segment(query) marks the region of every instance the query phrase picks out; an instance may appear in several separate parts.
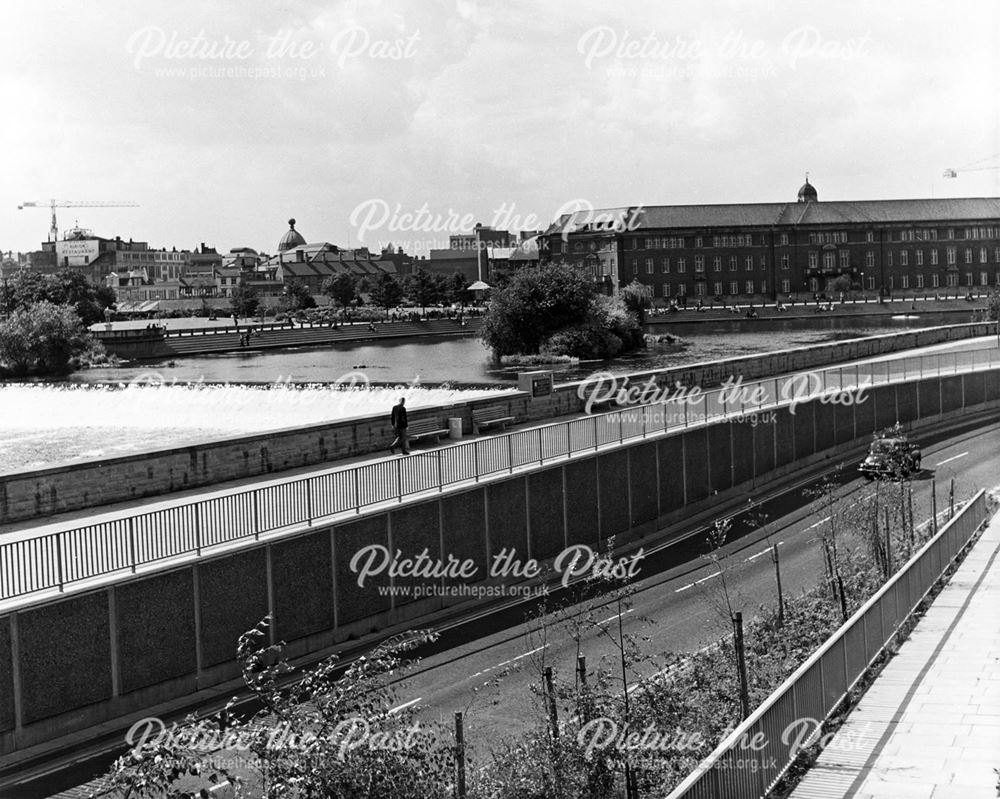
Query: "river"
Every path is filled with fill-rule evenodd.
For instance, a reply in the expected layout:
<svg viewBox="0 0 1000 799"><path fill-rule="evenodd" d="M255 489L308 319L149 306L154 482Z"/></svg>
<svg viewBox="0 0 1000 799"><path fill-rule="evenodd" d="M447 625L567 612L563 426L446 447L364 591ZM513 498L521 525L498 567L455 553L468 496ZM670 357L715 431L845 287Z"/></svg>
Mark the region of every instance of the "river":
<svg viewBox="0 0 1000 799"><path fill-rule="evenodd" d="M447 339L428 339L400 342L345 344L182 357L172 361L145 362L112 369L92 369L73 374L71 383L126 383L154 372L168 382L185 383L197 382L259 384L293 383L310 384L334 382L349 372L362 371L374 385L410 385L493 386L514 384L521 368L502 368L491 362L489 353L475 337ZM682 337L680 344L656 343L641 351L607 361L553 365L557 382L583 377L598 368L618 373L666 367L692 362L717 359L881 333L940 323L922 316L903 319L887 318L859 320L846 317L830 317L815 319L765 320L734 333L730 322L662 326L662 330ZM881 325L865 324L881 320Z"/></svg>
<svg viewBox="0 0 1000 799"><path fill-rule="evenodd" d="M443 404L512 388L518 369L497 368L477 338L460 338L391 343L329 346L186 357L170 363L151 363L81 371L66 381L0 384L0 450L4 456L1 471L15 471L71 460L110 457L156 448L181 446L215 438L308 424L385 411L403 394L410 408ZM555 367L558 382L583 377L599 369L622 373L762 352L927 325L926 319L888 320L884 327L830 326L834 319L823 319L823 329L803 329L797 324L774 330L774 323L737 334L692 324L680 344L657 344L618 359Z"/></svg>

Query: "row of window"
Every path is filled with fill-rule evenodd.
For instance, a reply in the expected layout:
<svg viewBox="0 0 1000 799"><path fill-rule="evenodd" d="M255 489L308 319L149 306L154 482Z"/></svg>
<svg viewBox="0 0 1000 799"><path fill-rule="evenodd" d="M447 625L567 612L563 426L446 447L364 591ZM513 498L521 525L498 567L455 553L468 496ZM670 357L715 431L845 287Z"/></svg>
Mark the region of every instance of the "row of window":
<svg viewBox="0 0 1000 799"><path fill-rule="evenodd" d="M898 236L898 241L902 242L909 241L937 241L937 229L919 229L917 230L907 230L899 231ZM949 229L949 238L954 238L954 229Z"/></svg>
<svg viewBox="0 0 1000 799"><path fill-rule="evenodd" d="M834 252L809 251L807 263L810 269L819 268L821 254L823 268L828 269L840 268L845 270L850 268L850 253L847 249ZM721 272L725 263L729 272L738 271L740 262L737 256L729 256L725 262L721 256L714 256L712 260L712 272ZM694 257L694 272L699 273L706 272L706 258L700 255ZM957 265L957 248L949 246L946 250L946 264ZM687 272L687 258L679 257L673 260L677 273ZM902 267L910 266L908 250L900 250L898 254L898 265ZM645 274L654 274L656 270L654 257L648 257L644 259ZM667 274L671 273L671 257L663 257L660 262L660 273ZM741 260L745 271L753 271L755 267L754 256L747 255ZM874 268L876 264L874 250L865 252L865 267ZM974 248L964 248L964 262L969 265L974 262ZM790 257L786 253L779 257L780 269L790 270ZM915 250L915 266L925 266L925 258L923 250ZM988 248L982 246L978 253L979 264L988 263ZM939 250L929 250L929 265L939 265ZM893 267L897 264L893 251L888 251L887 256L887 267ZM639 274L639 259L632 258L631 263L633 276ZM759 269L767 269L766 256L759 256ZM1000 263L1000 246L994 249L994 263Z"/></svg>
<svg viewBox="0 0 1000 799"><path fill-rule="evenodd" d="M712 240L713 242L712 246L718 248L723 247L752 246L752 234L738 234L736 235L714 236ZM763 236L761 242L763 245Z"/></svg>
<svg viewBox="0 0 1000 799"><path fill-rule="evenodd" d="M626 240L626 248L631 250L684 249L686 241L685 237L631 237ZM914 241L938 241L938 233L937 229L910 229L889 232L888 237L890 241L894 239L901 242ZM848 233L844 231L817 231L808 233L808 245L849 244ZM754 246L755 241L754 234L739 234L712 236L712 247L716 248L746 246ZM964 229L965 239L990 239L1000 237L1000 228L992 227L978 227ZM789 246L789 234L779 233L778 238L778 246ZM876 240L875 231L865 231L865 243L872 243ZM767 243L765 234L760 234L755 243L765 247ZM946 230L948 240L955 240L955 228ZM703 237L695 237L695 248L701 248L703 244ZM575 251L581 251L579 242L575 244Z"/></svg>
<svg viewBox="0 0 1000 799"><path fill-rule="evenodd" d="M956 265L958 252L956 247L947 247L946 252L946 264L951 265ZM963 254L965 264L971 264L975 262L976 253L972 247L966 247ZM988 247L980 247L978 253L978 262L982 264L988 263ZM900 266L909 266L909 251L902 250L898 253ZM924 265L924 252L920 250L915 250L915 265L920 266ZM930 265L938 265L938 250L930 250ZM894 253L890 250L887 254L887 265L891 267L895 265ZM1000 263L1000 247L995 247L994 252L994 263ZM866 255L866 262L870 265L874 265L874 256L869 251Z"/></svg>
<svg viewBox="0 0 1000 799"><path fill-rule="evenodd" d="M848 240L846 232L811 232L809 235L809 244L813 245L832 244L846 244Z"/></svg>
<svg viewBox="0 0 1000 799"><path fill-rule="evenodd" d="M955 287L959 285L959 276L957 272L950 272L945 275L947 287ZM898 276L899 288L904 289L911 288L911 276L905 274ZM918 274L913 277L913 288L920 289L927 287L924 275ZM976 285L976 274L967 271L964 275L964 286L971 287ZM982 270L979 274L979 285L985 287L990 285L989 273ZM940 288L940 275L935 273L930 275L930 288ZM889 274L888 281L888 286L891 290L896 287L897 277ZM1000 270L995 273L995 284L1000 287Z"/></svg>
<svg viewBox="0 0 1000 799"><path fill-rule="evenodd" d="M694 256L694 272L703 274L706 270L705 256ZM687 257L679 257L674 260L674 266L677 273L687 273ZM662 257L660 264L660 273L667 274L671 273L671 257ZM644 260L645 274L655 274L655 259L647 256ZM719 256L712 258L712 272L723 272L723 259ZM743 259L743 265L746 271L754 271L755 265L754 257L749 255ZM739 262L737 256L729 256L728 261L728 271L739 271ZM639 274L639 260L633 257L631 264L633 276ZM762 270L767 268L766 256L759 256L759 266Z"/></svg>
<svg viewBox="0 0 1000 799"><path fill-rule="evenodd" d="M711 286L713 296L767 294L768 285L766 280L734 281L712 281ZM912 287L910 275L901 275L897 280L891 275L888 282L888 289L910 289L941 288L940 274L932 274L928 283L923 275L915 275ZM685 296L688 292L688 286L683 283L677 284L663 283L660 288L662 297ZM945 277L944 285L950 288L959 287L959 274L949 272ZM699 296L707 296L709 284L703 281L697 281L694 286L694 295ZM809 279L809 292L819 292L825 289L821 279L814 277ZM964 275L963 285L970 288L976 286L976 274L969 272ZM978 274L979 286L987 288L990 284L989 272L983 271ZM872 291L876 288L875 277L870 275L865 277L863 289ZM792 288L790 279L785 278L780 281L780 292L786 294L791 293ZM995 273L994 282L1000 287L1000 269Z"/></svg>

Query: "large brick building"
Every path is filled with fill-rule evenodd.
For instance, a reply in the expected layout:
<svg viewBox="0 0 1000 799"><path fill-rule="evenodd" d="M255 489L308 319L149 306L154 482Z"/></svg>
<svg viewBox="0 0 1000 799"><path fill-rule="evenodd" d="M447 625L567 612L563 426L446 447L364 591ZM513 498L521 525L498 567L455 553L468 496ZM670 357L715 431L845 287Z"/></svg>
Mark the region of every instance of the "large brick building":
<svg viewBox="0 0 1000 799"><path fill-rule="evenodd" d="M581 212L560 217L544 234L543 260L586 265L610 293L633 279L650 286L658 304L681 298L754 301L831 295L845 289L870 295L920 295L1000 287L1000 198L979 198L819 202L816 190L806 179L795 202L750 204L630 207Z"/></svg>

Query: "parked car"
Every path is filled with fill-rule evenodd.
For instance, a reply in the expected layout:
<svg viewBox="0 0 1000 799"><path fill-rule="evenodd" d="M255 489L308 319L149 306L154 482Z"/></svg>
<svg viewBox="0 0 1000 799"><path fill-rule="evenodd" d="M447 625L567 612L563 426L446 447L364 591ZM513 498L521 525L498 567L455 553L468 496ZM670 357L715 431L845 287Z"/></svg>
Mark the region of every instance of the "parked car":
<svg viewBox="0 0 1000 799"><path fill-rule="evenodd" d="M895 437L881 437L873 440L866 456L859 466L859 470L869 478L904 476L921 471L921 451L919 445L912 443L904 435Z"/></svg>

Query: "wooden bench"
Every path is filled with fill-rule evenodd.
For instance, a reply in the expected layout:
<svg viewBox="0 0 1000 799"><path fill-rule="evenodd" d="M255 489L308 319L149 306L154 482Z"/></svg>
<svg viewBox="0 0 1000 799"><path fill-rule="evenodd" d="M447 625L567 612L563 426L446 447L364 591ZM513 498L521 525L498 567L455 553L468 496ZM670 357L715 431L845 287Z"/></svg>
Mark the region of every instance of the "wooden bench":
<svg viewBox="0 0 1000 799"><path fill-rule="evenodd" d="M505 430L507 423L514 421L514 417L505 415L507 412L503 406L490 406L473 410L473 430L474 434L478 435L481 428L486 428L494 426L499 426L501 431Z"/></svg>
<svg viewBox="0 0 1000 799"><path fill-rule="evenodd" d="M449 433L448 428L440 428L437 419L432 418L410 422L407 429L407 437L410 442L424 438L433 438L435 443L439 442L441 436Z"/></svg>

